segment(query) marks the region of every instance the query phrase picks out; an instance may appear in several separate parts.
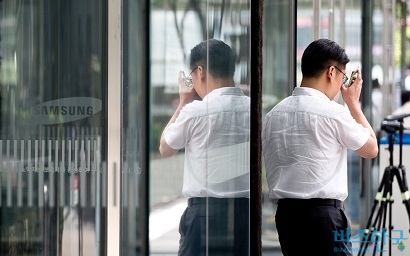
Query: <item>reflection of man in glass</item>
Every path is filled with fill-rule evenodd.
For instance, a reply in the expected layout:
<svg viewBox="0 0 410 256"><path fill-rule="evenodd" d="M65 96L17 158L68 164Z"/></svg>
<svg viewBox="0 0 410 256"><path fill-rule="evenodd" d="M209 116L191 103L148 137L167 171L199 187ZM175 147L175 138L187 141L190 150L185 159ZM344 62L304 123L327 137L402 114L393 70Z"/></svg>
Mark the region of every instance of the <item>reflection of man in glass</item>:
<svg viewBox="0 0 410 256"><path fill-rule="evenodd" d="M199 44L191 50L190 59L190 76L184 80L180 78L179 87L180 102L177 109L163 132L159 148L162 155L168 157L176 154L180 148L185 148L185 161L182 193L188 200L188 206L181 218L179 230L180 234L179 255L204 255L207 249L210 255L247 255L248 248L249 226L249 136L250 100L234 83L235 59L232 49L224 42L214 39L210 39ZM196 93L201 97L203 101L193 100Z"/></svg>

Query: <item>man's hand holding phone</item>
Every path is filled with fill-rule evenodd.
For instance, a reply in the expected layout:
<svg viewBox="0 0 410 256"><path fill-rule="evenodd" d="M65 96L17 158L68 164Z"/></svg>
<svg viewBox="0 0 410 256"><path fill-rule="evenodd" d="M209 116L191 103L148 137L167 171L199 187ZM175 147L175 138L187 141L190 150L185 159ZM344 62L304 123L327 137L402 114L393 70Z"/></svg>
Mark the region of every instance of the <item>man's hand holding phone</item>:
<svg viewBox="0 0 410 256"><path fill-rule="evenodd" d="M352 72L351 77L347 83L347 87L342 85L341 90L341 91L343 99L348 106L358 104L360 99L362 84L363 82L360 69L358 68Z"/></svg>
<svg viewBox="0 0 410 256"><path fill-rule="evenodd" d="M359 67L358 67L353 71L352 72L350 78L347 84L346 83L346 87L350 87L353 83L357 77L359 72Z"/></svg>
<svg viewBox="0 0 410 256"><path fill-rule="evenodd" d="M181 69L179 73L178 81L179 87L180 102L184 104L186 104L192 102L195 97L196 93L192 83L192 79L191 79L187 77L186 76L183 70Z"/></svg>

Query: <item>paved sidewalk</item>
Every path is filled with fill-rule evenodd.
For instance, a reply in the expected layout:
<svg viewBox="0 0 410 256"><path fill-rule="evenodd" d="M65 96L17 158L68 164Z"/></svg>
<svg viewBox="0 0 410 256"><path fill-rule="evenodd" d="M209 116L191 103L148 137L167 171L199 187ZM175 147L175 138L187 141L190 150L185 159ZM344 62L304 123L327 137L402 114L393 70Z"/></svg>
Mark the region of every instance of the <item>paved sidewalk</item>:
<svg viewBox="0 0 410 256"><path fill-rule="evenodd" d="M150 255L176 255L178 250L179 238L179 234L178 229L180 218L187 205L187 200L183 198L175 201L168 205L152 211L150 215L150 227L149 225L150 233Z"/></svg>

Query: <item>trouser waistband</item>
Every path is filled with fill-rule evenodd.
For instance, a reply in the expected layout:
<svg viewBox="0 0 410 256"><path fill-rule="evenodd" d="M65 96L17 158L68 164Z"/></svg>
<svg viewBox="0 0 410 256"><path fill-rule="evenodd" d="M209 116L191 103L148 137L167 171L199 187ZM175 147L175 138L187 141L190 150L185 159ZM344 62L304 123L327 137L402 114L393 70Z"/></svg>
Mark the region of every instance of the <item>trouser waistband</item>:
<svg viewBox="0 0 410 256"><path fill-rule="evenodd" d="M207 204L226 204L227 202L244 203L249 203L249 198L225 198L205 197L195 197L193 198L189 198L188 201L188 206L194 205Z"/></svg>
<svg viewBox="0 0 410 256"><path fill-rule="evenodd" d="M334 206L340 208L344 208L344 204L343 201L335 199L323 199L319 198L305 199L300 199L287 198L283 199L279 199L279 204L285 205L304 206L316 206L320 205L329 206Z"/></svg>

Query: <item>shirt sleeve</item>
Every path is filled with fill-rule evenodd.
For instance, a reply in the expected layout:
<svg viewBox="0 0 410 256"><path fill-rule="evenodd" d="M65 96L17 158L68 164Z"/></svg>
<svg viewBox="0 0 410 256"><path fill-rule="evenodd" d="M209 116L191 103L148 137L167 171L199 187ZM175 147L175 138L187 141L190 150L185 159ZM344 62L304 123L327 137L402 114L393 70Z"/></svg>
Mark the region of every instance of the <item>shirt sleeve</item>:
<svg viewBox="0 0 410 256"><path fill-rule="evenodd" d="M189 133L189 129L191 118L189 114L189 110L188 112L185 106L180 112L179 116L177 118L174 123L169 126L168 127L165 131L164 133L164 137L166 142L171 148L175 149L179 149L184 148L187 143L188 143Z"/></svg>
<svg viewBox="0 0 410 256"><path fill-rule="evenodd" d="M335 123L337 131L338 139L341 144L354 151L359 149L367 142L370 137L370 133L369 129L360 124L353 118L348 110L346 110L337 117Z"/></svg>

